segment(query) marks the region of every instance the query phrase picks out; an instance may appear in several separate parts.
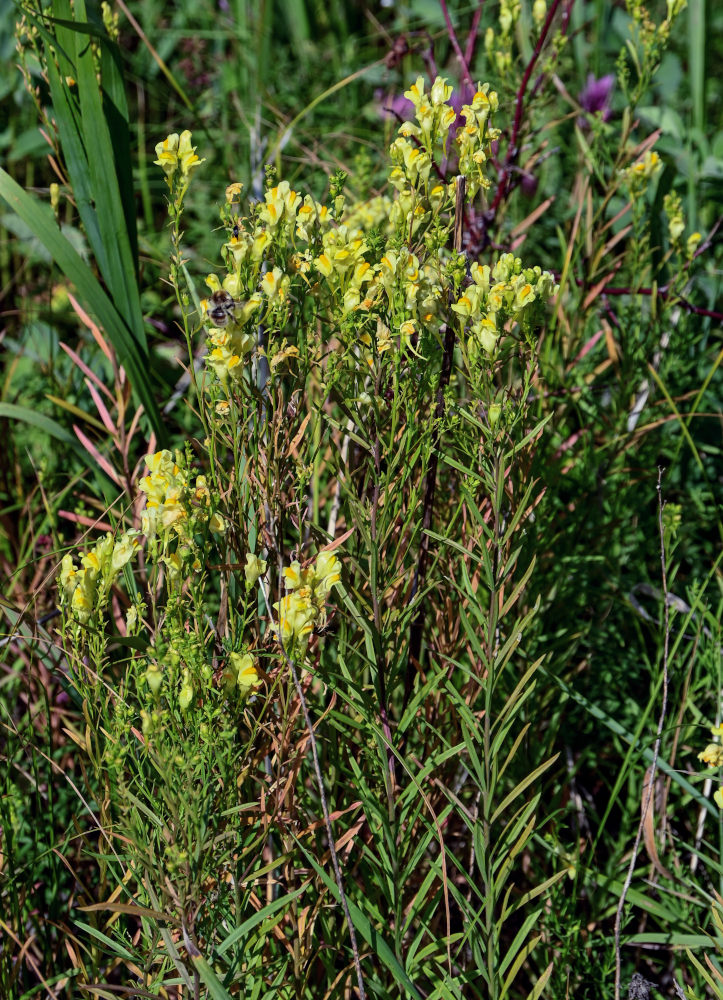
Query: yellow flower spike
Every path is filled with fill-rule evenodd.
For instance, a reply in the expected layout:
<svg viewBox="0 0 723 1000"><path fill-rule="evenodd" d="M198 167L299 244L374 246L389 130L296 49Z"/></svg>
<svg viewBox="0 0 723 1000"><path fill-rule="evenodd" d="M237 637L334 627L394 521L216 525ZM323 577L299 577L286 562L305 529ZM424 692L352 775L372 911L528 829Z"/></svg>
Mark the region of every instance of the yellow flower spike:
<svg viewBox="0 0 723 1000"><path fill-rule="evenodd" d="M93 613L95 602L95 586L93 581L88 577L86 573L80 573L78 585L73 592L71 602L71 607L74 614L82 624L87 623Z"/></svg>
<svg viewBox="0 0 723 1000"><path fill-rule="evenodd" d="M286 642L295 638L305 643L313 629L317 614L308 594L293 591L273 605L278 614L278 624L275 629L282 642Z"/></svg>
<svg viewBox="0 0 723 1000"><path fill-rule="evenodd" d="M711 733L714 737L723 737L723 721L718 726L709 728Z"/></svg>
<svg viewBox="0 0 723 1000"><path fill-rule="evenodd" d="M723 786L715 792L713 796L714 800L720 809L723 809Z"/></svg>

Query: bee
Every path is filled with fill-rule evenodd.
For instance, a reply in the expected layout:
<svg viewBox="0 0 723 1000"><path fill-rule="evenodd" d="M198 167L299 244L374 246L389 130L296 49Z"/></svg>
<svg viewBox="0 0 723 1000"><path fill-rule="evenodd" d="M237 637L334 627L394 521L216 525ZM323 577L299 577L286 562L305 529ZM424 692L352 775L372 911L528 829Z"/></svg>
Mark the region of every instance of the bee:
<svg viewBox="0 0 723 1000"><path fill-rule="evenodd" d="M207 315L214 325L218 327L225 327L229 322L235 318L236 311L244 304L233 298L225 289L220 289L212 293L206 305L206 311Z"/></svg>

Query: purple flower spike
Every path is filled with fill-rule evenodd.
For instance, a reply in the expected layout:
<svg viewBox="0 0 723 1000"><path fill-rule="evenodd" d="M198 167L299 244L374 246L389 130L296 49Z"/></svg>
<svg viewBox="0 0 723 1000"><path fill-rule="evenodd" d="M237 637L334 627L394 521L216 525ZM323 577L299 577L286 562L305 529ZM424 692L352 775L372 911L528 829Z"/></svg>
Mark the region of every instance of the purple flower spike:
<svg viewBox="0 0 723 1000"><path fill-rule="evenodd" d="M591 114L601 112L603 121L608 121L611 115L610 103L615 79L614 75L610 74L597 79L593 74L589 74L586 85L579 95L578 99L581 106L585 111Z"/></svg>

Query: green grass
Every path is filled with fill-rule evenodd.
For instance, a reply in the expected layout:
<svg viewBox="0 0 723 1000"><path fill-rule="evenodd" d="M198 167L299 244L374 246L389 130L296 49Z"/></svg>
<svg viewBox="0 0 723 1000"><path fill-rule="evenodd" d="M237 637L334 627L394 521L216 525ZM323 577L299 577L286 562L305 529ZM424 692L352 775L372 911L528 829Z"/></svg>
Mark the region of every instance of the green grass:
<svg viewBox="0 0 723 1000"><path fill-rule="evenodd" d="M721 719L720 242L716 234L723 168L720 63L723 12L704 0L689 0L667 37L647 27L639 4L574 3L564 40L564 2L526 88L515 148L510 147L516 100L539 33L526 0L518 24L505 33L497 4L483 6L468 71L500 94L499 143L487 167L491 190L466 209L462 230L469 261L492 264L506 250L560 279L557 302L503 338L495 361L480 365L459 326L456 351L424 326L413 349L373 350L380 332L357 311L344 313L317 271L293 269L287 237L274 237L263 266L290 274L288 300L262 326L270 358L290 344L300 351L267 377L257 355L229 396L201 360L205 331L197 311L206 275L227 273L220 253L238 214L223 202L227 184L241 180L251 203L281 179L333 207L346 171L346 210L386 189L386 150L398 127L378 110L432 65L458 87L462 74L440 5L419 0L386 8L334 2L119 5L116 38L96 4L59 1L26 9L20 60L11 41L15 12L1 11L0 237L1 336L0 628L0 995L10 997L140 996L359 997L359 971L367 996L518 999L624 997L634 972L660 985L660 995L723 996L723 813L713 799L720 775L697 760ZM59 561L140 523L144 456L163 447L180 448L228 527L215 535L191 501L197 532L185 541L205 569L175 595L160 551L150 547L116 579L103 614L82 627L58 600ZM284 592L279 571L333 540L343 573L308 655L293 647L298 684L269 627ZM153 148L186 128L205 161L193 177L181 217L166 214L167 188ZM451 258L453 211L442 209L439 230L411 236L421 262L443 260L441 310L460 296L468 272ZM228 652L253 649L263 682L250 702L227 699ZM589 73L616 74L607 121L582 112L578 98ZM411 242L382 217L365 224L368 263ZM629 168L655 129L660 168L631 194ZM395 336L410 307L400 278L380 314ZM266 595L245 588L245 553L268 553ZM447 4L462 51L478 5ZM247 299L263 275L244 261L238 298ZM135 601L149 625L125 635L125 613ZM684 231L672 235L668 195L681 199ZM657 774L647 822L640 825L648 767ZM155 669L166 679L157 701L147 679ZM667 5L651 2L648 13L659 29ZM215 404L230 400L235 418L225 422Z"/></svg>

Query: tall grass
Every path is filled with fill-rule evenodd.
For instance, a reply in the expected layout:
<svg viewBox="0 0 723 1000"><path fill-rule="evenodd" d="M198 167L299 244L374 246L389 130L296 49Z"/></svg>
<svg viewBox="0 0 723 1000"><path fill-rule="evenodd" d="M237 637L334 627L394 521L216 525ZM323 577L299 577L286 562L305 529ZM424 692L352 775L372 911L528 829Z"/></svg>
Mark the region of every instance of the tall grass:
<svg viewBox="0 0 723 1000"><path fill-rule="evenodd" d="M0 173L7 232L0 269L21 306L9 320L0 415L9 431L2 483L3 653L2 931L1 980L3 996L146 995L233 996L620 997L627 989L695 998L721 995L721 816L715 751L698 760L720 718L719 339L715 78L717 10L697 0L671 24L664 9L564 2L515 10L413 5L375 20L349 4L229 4L210 20L192 8L119 4L117 24L88 5L58 3L28 12L21 34L26 80L51 147L53 175L29 151ZM291 261L300 237L274 235L261 266L246 258L229 289L245 303L278 266L289 285L253 330L240 382L204 362L209 324L202 283L208 270L233 276L233 228L256 232L260 200L283 178L326 202L335 221L361 226L371 267L407 247L437 273L436 328L419 322L400 272L370 313L340 307L347 286ZM429 202L422 228L395 229L385 179L380 136L397 126L379 121L374 84L388 105L421 72L489 81L500 94L499 136L488 156L489 189L465 205ZM143 525L142 460L165 445L180 447L187 536L159 535L112 580L85 622L71 603L57 619L55 571L63 554L92 550L101 535ZM476 345L473 318L454 310L471 281L471 263L492 264L507 250L554 273L561 286L550 311L507 325L493 350ZM325 551L342 564L305 644L283 630L284 575L295 558L310 572ZM155 142L188 126L203 158L184 200L153 163ZM601 112L591 111L582 92L589 69L617 75ZM266 559L262 585L245 585L246 554ZM223 203L227 183L243 179L248 194ZM164 191L172 204L170 252L163 217ZM439 173L451 181L456 167L436 150ZM315 229L312 259L327 246Z"/></svg>

